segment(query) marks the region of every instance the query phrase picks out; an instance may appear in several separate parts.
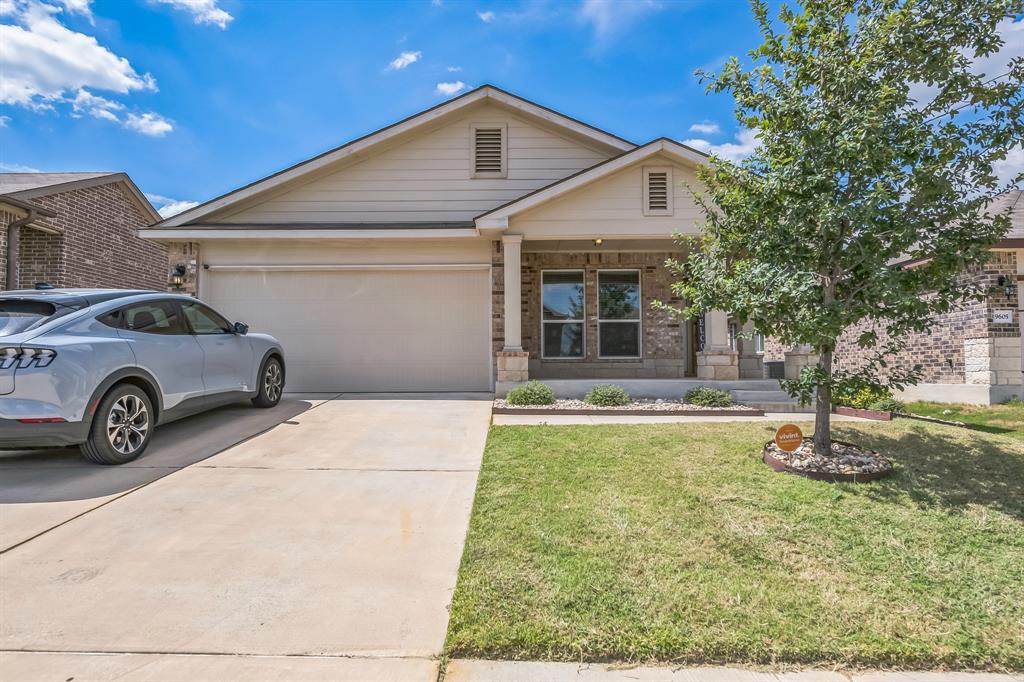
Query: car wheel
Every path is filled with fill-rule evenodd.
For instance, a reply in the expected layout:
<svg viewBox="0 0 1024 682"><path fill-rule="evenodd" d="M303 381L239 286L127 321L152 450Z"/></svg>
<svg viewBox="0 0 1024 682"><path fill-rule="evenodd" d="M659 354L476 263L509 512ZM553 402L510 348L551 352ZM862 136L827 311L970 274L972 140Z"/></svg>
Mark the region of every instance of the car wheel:
<svg viewBox="0 0 1024 682"><path fill-rule="evenodd" d="M99 464L122 464L136 459L145 451L151 439L154 426L154 412L149 398L143 390L133 385L121 385L110 391L101 401L94 416L88 439L80 448L84 458Z"/></svg>
<svg viewBox="0 0 1024 682"><path fill-rule="evenodd" d="M261 369L259 381L258 393L252 400L253 405L262 408L267 408L275 406L279 403L282 396L284 384L284 374L280 361L272 357L266 361Z"/></svg>

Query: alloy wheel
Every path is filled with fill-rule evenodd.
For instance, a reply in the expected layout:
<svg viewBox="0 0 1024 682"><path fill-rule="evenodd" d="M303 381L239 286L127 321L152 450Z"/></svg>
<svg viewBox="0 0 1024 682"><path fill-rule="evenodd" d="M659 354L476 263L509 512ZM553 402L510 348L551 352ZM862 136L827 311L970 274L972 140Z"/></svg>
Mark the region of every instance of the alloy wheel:
<svg viewBox="0 0 1024 682"><path fill-rule="evenodd" d="M268 365L264 378L264 391L266 396L270 401L275 402L280 398L282 390L283 379L280 366L274 361Z"/></svg>
<svg viewBox="0 0 1024 682"><path fill-rule="evenodd" d="M114 449L123 454L130 454L138 450L144 443L148 434L150 426L149 414L145 404L138 396L129 394L121 397L113 404L108 415L107 424L107 434L109 442Z"/></svg>

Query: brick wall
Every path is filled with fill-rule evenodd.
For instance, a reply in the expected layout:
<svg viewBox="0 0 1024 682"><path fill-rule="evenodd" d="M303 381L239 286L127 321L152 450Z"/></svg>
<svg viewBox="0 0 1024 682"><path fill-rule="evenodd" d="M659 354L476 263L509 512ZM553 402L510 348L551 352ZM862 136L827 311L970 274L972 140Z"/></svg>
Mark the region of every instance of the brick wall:
<svg viewBox="0 0 1024 682"><path fill-rule="evenodd" d="M652 303L657 300L676 305L681 304L671 291L672 274L664 267L665 260L674 254L666 252L559 252L535 253L523 251L522 256L522 345L530 355L530 376L534 378L677 378L693 372L687 354L687 336L692 333L690 324L652 307ZM600 269L638 269L641 275L642 313L642 358L635 360L607 360L598 358L597 274ZM541 271L561 269L584 270L586 319L585 328L585 358L578 360L541 360ZM492 253L493 277L493 328L494 350L499 351L504 345L504 302L502 258L500 243L495 243Z"/></svg>
<svg viewBox="0 0 1024 682"><path fill-rule="evenodd" d="M165 289L167 281L167 262L166 247L138 238L137 229L153 222L150 215L142 210L122 183L111 183L32 198L32 203L56 211L57 217L45 219L47 223L62 230L62 235L50 235L24 227L21 232L20 286L30 287L41 280L60 287L92 287ZM6 264L6 234L4 234L3 264Z"/></svg>

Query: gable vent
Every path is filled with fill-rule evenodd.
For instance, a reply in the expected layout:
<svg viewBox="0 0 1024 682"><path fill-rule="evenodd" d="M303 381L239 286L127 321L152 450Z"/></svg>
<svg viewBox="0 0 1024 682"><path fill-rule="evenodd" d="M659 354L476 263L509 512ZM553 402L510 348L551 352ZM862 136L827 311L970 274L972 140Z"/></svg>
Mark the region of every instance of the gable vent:
<svg viewBox="0 0 1024 682"><path fill-rule="evenodd" d="M672 215L673 210L672 199L672 177L671 168L663 167L659 168L645 168L643 173L644 181L644 204L643 211L645 215Z"/></svg>
<svg viewBox="0 0 1024 682"><path fill-rule="evenodd" d="M473 161L474 175L501 176L505 174L505 154L504 145L505 131L504 127L494 126L478 126L473 129L474 152Z"/></svg>
<svg viewBox="0 0 1024 682"><path fill-rule="evenodd" d="M660 171L658 172L651 172L648 177L648 209L652 211L663 211L668 209L668 183L667 172Z"/></svg>

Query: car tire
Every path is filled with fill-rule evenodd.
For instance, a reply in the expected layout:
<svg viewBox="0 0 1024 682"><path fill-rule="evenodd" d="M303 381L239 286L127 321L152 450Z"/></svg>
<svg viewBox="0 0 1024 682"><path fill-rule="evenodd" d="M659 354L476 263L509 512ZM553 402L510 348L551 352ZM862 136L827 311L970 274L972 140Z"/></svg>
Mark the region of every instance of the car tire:
<svg viewBox="0 0 1024 682"><path fill-rule="evenodd" d="M271 357L266 360L261 369L258 379L258 393L252 400L253 405L260 408L268 408L276 406L280 401L284 386L284 371L280 362L276 357Z"/></svg>
<svg viewBox="0 0 1024 682"><path fill-rule="evenodd" d="M80 446L83 456L90 461L98 464L111 465L123 464L137 459L148 448L155 426L155 414L150 400L145 391L135 385L124 384L115 387L101 400L95 412L87 441Z"/></svg>

